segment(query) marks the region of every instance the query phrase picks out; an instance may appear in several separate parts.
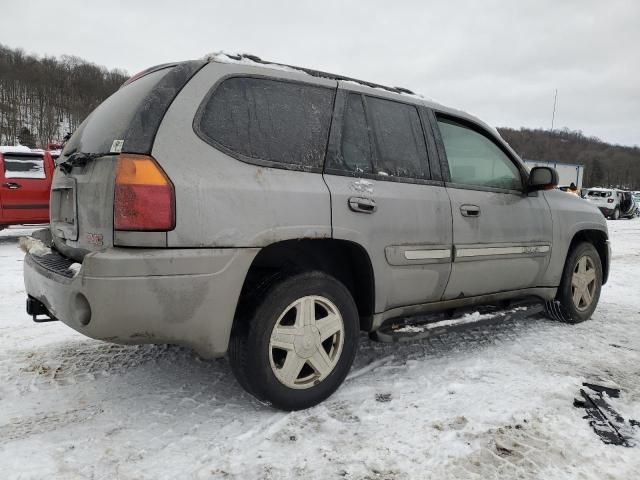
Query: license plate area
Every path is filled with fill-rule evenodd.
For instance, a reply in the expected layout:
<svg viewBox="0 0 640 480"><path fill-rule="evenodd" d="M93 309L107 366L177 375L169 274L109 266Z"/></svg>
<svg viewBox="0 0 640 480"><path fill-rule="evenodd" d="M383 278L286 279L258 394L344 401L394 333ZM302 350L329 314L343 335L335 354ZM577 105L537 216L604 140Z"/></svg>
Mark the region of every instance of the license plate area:
<svg viewBox="0 0 640 480"><path fill-rule="evenodd" d="M67 177L59 180L52 188L51 199L51 229L54 236L74 241L78 239L76 184L75 178Z"/></svg>

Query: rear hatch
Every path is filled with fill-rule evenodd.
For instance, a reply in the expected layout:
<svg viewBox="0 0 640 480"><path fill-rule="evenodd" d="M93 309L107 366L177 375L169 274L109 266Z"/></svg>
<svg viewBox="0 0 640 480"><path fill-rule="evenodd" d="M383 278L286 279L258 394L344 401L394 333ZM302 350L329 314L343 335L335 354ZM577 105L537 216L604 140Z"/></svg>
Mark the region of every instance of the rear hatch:
<svg viewBox="0 0 640 480"><path fill-rule="evenodd" d="M589 190L585 198L595 206L600 207L613 208L614 204L614 198L611 190Z"/></svg>
<svg viewBox="0 0 640 480"><path fill-rule="evenodd" d="M93 111L77 129L67 143L58 160L51 190L50 213L50 227L53 241L57 249L66 256L80 262L87 253L108 248L114 245L114 196L116 169L119 155L126 153L144 155L150 155L157 130L170 104L189 79L204 65L205 61L192 61L155 67L135 76Z"/></svg>

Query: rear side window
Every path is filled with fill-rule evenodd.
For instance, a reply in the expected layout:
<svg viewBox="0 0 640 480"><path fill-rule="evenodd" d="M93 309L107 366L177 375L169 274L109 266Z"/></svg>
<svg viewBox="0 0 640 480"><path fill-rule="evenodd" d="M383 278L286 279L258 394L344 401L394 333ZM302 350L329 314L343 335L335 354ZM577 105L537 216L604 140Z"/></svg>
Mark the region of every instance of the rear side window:
<svg viewBox="0 0 640 480"><path fill-rule="evenodd" d="M44 162L43 156L17 156L5 155L3 160L4 166L4 177L7 179L15 178L28 179L45 179L46 177Z"/></svg>
<svg viewBox="0 0 640 480"><path fill-rule="evenodd" d="M284 165L307 169L321 169L323 164L333 106L334 90L305 84L251 77L233 77L222 82L201 109L196 130L208 140L232 153L250 160L273 162Z"/></svg>
<svg viewBox="0 0 640 480"><path fill-rule="evenodd" d="M426 145L419 115L415 106L378 98L367 97L367 105L376 137L377 151L377 174L403 177L425 179L429 177Z"/></svg>
<svg viewBox="0 0 640 480"><path fill-rule="evenodd" d="M464 185L515 190L522 190L522 183L520 172L511 159L491 140L484 135L464 125L448 119L439 118L438 123L445 149L451 177L451 182Z"/></svg>

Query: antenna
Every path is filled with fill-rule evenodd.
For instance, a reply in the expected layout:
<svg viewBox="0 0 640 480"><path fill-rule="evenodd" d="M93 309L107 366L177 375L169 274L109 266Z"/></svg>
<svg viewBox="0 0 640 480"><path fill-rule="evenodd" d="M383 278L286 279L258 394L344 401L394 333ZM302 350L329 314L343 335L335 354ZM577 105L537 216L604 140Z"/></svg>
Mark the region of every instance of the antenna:
<svg viewBox="0 0 640 480"><path fill-rule="evenodd" d="M553 131L554 126L555 114L556 112L557 96L558 91L557 88L555 89L554 100L553 109L551 127L551 131Z"/></svg>

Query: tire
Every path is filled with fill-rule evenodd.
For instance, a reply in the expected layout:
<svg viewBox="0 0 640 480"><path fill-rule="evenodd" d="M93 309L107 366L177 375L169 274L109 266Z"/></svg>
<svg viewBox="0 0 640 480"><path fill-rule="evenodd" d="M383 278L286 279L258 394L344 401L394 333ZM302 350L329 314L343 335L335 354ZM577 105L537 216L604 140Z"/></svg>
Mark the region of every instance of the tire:
<svg viewBox="0 0 640 480"><path fill-rule="evenodd" d="M359 318L355 302L346 287L332 276L316 271L296 274L274 281L242 306L235 320L229 347L229 358L232 370L242 387L258 399L280 409L289 411L309 408L328 398L342 383L350 369L356 354L359 335Z"/></svg>
<svg viewBox="0 0 640 480"><path fill-rule="evenodd" d="M597 306L601 290L603 273L601 262L598 252L591 243L583 242L575 246L568 254L560 285L558 289L555 301L547 303L547 315L559 321L574 324L579 323L589 319Z"/></svg>
<svg viewBox="0 0 640 480"><path fill-rule="evenodd" d="M618 208L615 208L615 209L611 217L614 220L618 220L620 217L620 212Z"/></svg>

